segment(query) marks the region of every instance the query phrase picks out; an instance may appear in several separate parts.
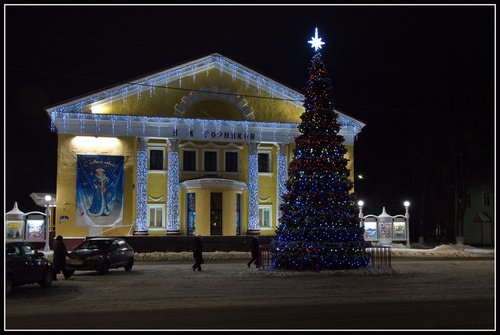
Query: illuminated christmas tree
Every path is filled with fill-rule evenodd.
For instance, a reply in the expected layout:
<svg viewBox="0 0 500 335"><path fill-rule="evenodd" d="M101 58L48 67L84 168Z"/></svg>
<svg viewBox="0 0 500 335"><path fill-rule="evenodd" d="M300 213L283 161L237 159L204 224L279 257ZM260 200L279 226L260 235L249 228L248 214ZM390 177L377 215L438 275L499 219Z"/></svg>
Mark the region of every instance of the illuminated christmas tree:
<svg viewBox="0 0 500 335"><path fill-rule="evenodd" d="M273 244L272 257L273 267L277 269L302 270L327 270L364 268L368 266L369 258L365 250L366 244L358 220L354 214L354 200L349 192L353 187L347 167L346 150L343 136L339 135L340 125L331 99L331 81L328 77L319 49L324 42L317 36L317 28L315 37L310 42L315 50L306 87L304 107L305 111L301 116L302 121L298 128L301 134L295 141L294 157L289 166L289 172L285 193L282 200L280 224L277 229Z"/></svg>

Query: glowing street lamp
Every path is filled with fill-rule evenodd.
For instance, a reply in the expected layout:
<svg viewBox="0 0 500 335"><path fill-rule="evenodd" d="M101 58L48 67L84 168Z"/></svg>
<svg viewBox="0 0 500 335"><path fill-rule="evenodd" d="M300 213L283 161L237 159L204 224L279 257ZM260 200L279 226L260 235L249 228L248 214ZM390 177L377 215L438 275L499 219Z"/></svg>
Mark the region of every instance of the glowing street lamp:
<svg viewBox="0 0 500 335"><path fill-rule="evenodd" d="M49 195L47 195L45 196L46 206L46 224L45 244L44 251L46 252L50 251L49 240L49 235L50 215L50 202L52 199L53 198Z"/></svg>
<svg viewBox="0 0 500 335"><path fill-rule="evenodd" d="M411 247L410 246L410 239L409 218L410 218L409 211L410 202L405 200L403 204L405 208L405 215L407 231L407 248Z"/></svg>

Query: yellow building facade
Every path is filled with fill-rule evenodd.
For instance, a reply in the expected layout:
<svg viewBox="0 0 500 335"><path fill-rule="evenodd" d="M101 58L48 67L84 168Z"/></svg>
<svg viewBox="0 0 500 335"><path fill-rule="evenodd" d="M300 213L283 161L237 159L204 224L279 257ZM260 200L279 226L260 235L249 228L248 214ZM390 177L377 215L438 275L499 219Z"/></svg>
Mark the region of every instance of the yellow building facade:
<svg viewBox="0 0 500 335"><path fill-rule="evenodd" d="M52 130L58 133L57 181L56 200L57 211L56 234L71 237L118 235L220 235L225 236L248 235L273 235L278 224L281 196L285 191L288 164L293 157L294 139L300 134L297 128L303 109L303 95L219 54L213 54L193 61L48 108ZM340 134L344 136L351 177L353 176L354 140L365 124L339 112Z"/></svg>

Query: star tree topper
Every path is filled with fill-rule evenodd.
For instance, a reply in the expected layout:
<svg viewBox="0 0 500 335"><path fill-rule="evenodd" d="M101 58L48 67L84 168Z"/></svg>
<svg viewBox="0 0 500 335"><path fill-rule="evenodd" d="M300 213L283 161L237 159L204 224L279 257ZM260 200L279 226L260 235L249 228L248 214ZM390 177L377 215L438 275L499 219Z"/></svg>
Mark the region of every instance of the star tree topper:
<svg viewBox="0 0 500 335"><path fill-rule="evenodd" d="M315 36L309 41L307 42L311 44L311 47L315 49L315 51L318 51L318 49L321 49L323 44L325 44L325 42L322 42L320 37L319 39L318 36L318 28L315 28Z"/></svg>

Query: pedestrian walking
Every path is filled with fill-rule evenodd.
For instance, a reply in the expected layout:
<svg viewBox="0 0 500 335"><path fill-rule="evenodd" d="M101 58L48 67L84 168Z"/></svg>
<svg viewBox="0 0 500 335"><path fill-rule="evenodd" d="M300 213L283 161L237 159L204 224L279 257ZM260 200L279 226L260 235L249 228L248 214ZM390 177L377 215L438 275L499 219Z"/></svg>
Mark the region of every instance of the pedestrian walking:
<svg viewBox="0 0 500 335"><path fill-rule="evenodd" d="M69 254L65 245L63 241L63 236L58 235L54 241L53 250L53 263L54 277L57 281L57 277L56 275L62 272L65 279L69 279L74 272L74 271L66 269L66 258Z"/></svg>
<svg viewBox="0 0 500 335"><path fill-rule="evenodd" d="M251 246L251 258L247 265L250 269L251 264L254 263L255 263L257 269L259 267L260 263L260 251L259 253L260 242L258 238L257 237L253 237L252 239Z"/></svg>
<svg viewBox="0 0 500 335"><path fill-rule="evenodd" d="M197 271L195 270L202 271L201 266L204 262L202 252L203 254L203 249L201 237L199 236L195 237L195 242L193 250L193 257L195 261L195 262L192 267L193 271Z"/></svg>

